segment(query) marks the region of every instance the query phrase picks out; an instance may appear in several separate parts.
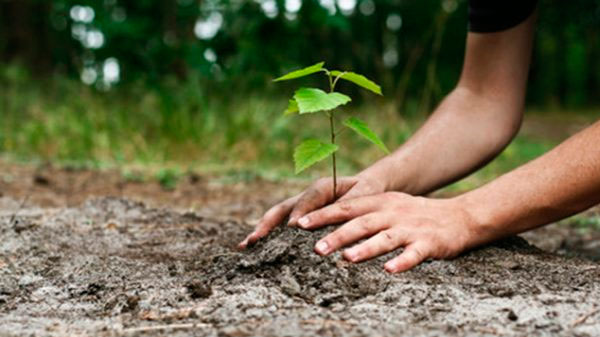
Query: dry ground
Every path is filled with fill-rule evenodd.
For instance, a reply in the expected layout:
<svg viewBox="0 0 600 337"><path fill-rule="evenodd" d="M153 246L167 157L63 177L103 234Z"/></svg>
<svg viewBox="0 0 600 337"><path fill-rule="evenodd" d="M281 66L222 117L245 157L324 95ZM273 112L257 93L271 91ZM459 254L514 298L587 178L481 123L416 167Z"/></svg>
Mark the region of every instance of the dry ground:
<svg viewBox="0 0 600 337"><path fill-rule="evenodd" d="M314 335L349 336L385 335L430 336L600 336L600 263L600 232L568 221L523 235L542 250L517 237L463 255L453 261L432 261L401 275L389 275L382 270L382 258L358 265L347 264L337 255L323 259L312 252L312 245L323 233L282 228L247 252L238 252L234 247L258 216L272 203L302 189L303 185L255 180L227 184L211 176L187 175L174 190L166 190L154 182L137 183L125 180L117 173L0 164L0 336L27 335L158 335L239 336L262 335L310 336ZM586 214L597 217L597 209Z"/></svg>

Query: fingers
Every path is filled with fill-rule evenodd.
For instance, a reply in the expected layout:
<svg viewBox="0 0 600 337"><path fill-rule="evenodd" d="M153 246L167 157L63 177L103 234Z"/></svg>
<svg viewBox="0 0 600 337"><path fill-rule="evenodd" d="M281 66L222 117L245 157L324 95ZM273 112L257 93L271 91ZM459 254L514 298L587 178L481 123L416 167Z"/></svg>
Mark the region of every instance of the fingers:
<svg viewBox="0 0 600 337"><path fill-rule="evenodd" d="M413 268L428 258L426 243L419 241L407 246L403 252L400 255L385 263L384 267L387 271L392 273L403 272Z"/></svg>
<svg viewBox="0 0 600 337"><path fill-rule="evenodd" d="M366 196L334 203L328 206L312 212L298 219L298 226L304 229L314 229L322 227L328 224L336 223L349 220L377 210L383 201L379 196Z"/></svg>
<svg viewBox="0 0 600 337"><path fill-rule="evenodd" d="M302 194L297 203L290 214L290 219L287 225L296 225L299 218L312 211L328 204L334 201L332 186L333 181L330 177L318 180ZM343 195L355 185L357 181L354 177L343 177L338 180L337 186L336 195Z"/></svg>
<svg viewBox="0 0 600 337"><path fill-rule="evenodd" d="M370 236L384 228L384 223L377 221L377 218L371 215L366 215L352 220L326 236L315 245L315 251L321 255L327 255L347 245L355 242L366 237Z"/></svg>
<svg viewBox="0 0 600 337"><path fill-rule="evenodd" d="M265 236L276 226L282 222L283 220L289 213L300 197L300 195L297 195L282 202L273 207L266 212L253 232L248 235L238 246L241 250Z"/></svg>
<svg viewBox="0 0 600 337"><path fill-rule="evenodd" d="M412 241L411 233L399 227L389 227L388 219L382 219L380 215L367 215L356 219L346 224L328 235L317 243L314 250L321 255L327 255L344 246L378 232L369 239L351 248L345 250L343 254L344 258L354 263L364 261L385 254L403 246L406 246L404 250L400 255L385 263L384 267L387 271L392 273L403 272L413 268L421 263L429 257L429 243L425 241Z"/></svg>
<svg viewBox="0 0 600 337"><path fill-rule="evenodd" d="M352 262L359 262L376 257L394 250L403 245L406 244L407 236L404 231L397 229L387 229L380 232L364 242L344 251L343 256L348 260Z"/></svg>

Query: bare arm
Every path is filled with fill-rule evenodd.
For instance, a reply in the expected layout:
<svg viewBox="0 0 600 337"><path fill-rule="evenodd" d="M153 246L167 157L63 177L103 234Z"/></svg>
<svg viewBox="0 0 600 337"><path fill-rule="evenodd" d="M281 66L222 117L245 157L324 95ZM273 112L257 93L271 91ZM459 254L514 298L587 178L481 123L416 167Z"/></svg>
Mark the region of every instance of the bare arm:
<svg viewBox="0 0 600 337"><path fill-rule="evenodd" d="M468 210L473 220L476 240L471 243L477 245L505 236L518 233L556 221L584 210L600 202L600 121L599 121L566 141L545 155L499 178L484 186L456 198L458 203Z"/></svg>
<svg viewBox="0 0 600 337"><path fill-rule="evenodd" d="M374 177L384 182L386 191L400 191L412 194L423 194L457 180L481 167L494 157L507 145L517 132L521 122L532 43L534 16L514 28L498 33L468 33L465 59L461 77L457 86L446 98L427 121L412 138L391 155L384 158L359 174Z"/></svg>

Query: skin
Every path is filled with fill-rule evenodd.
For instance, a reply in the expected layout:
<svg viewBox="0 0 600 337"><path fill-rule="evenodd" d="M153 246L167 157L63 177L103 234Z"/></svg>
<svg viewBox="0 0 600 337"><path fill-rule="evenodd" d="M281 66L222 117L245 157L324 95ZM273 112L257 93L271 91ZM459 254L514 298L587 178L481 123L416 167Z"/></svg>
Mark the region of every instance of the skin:
<svg viewBox="0 0 600 337"><path fill-rule="evenodd" d="M578 213L600 202L600 122L595 123L539 158L479 188L453 198L435 199L420 196L457 180L480 168L501 152L515 135L521 124L535 19L534 15L519 25L503 32L482 34L468 33L464 65L458 84L415 135L396 151L355 176L340 179L335 201L331 188L331 179L318 180L304 192L273 207L264 215L253 233L240 243L241 249L265 236L288 216L290 225L310 230L333 224L343 223L340 227L317 242L314 251L324 256L347 246L342 255L351 262L360 262L403 247L402 253L385 263L384 268L390 272L401 272L412 268L427 259L445 259L454 257L467 250L507 236L523 232ZM360 244L351 245L364 238Z"/></svg>

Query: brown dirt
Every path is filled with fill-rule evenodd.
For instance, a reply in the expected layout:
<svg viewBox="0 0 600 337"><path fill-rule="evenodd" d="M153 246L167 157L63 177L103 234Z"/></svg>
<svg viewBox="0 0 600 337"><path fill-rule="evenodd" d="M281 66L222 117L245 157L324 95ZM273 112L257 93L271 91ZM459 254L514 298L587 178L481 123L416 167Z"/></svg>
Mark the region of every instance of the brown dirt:
<svg viewBox="0 0 600 337"><path fill-rule="evenodd" d="M306 184L291 182L268 181L255 176L247 177L220 177L190 173L181 176L173 189L165 188L158 183L154 174L138 170L135 174L144 177L144 181L134 181L126 179L117 169L101 170L90 170L71 168L62 168L49 165L32 166L7 163L0 160L0 196L5 195L17 199L27 198L28 202L43 207L66 207L78 205L92 197L111 196L138 200L152 206L162 207L169 206L181 210L190 210L201 214L235 219L240 221L259 218L267 207L291 194L300 192Z"/></svg>
<svg viewBox="0 0 600 337"><path fill-rule="evenodd" d="M282 227L248 251L240 252L233 247L251 228L248 220L260 214L268 205L302 187L257 180L217 185L211 177L196 177L194 185L188 179L174 190L165 190L153 183L138 184L126 182L115 172L68 171L51 168L37 169L6 165L0 184L0 289L0 336L27 335L102 335L295 336L329 335L336 336L398 335L417 336L600 336L600 283L600 265L595 261L600 235L593 229L584 230L568 222L529 233L524 237L547 250L543 251L516 237L468 253L451 261L430 261L407 273L392 276L382 270L384 257L356 265L344 262L338 254L323 259L312 252L313 243L330 229L312 232Z"/></svg>

